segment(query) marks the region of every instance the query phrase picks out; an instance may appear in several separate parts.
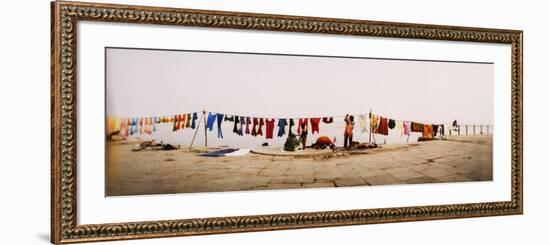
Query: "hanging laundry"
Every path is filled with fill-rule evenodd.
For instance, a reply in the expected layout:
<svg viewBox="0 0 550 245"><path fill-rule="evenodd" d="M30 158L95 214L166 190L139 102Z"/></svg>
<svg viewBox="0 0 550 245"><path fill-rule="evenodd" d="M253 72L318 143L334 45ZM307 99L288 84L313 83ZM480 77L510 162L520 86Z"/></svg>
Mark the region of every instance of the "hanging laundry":
<svg viewBox="0 0 550 245"><path fill-rule="evenodd" d="M444 136L445 134L445 127L442 123L440 126L441 126L441 135Z"/></svg>
<svg viewBox="0 0 550 245"><path fill-rule="evenodd" d="M298 122L297 133L300 134L301 134L302 125L305 125L305 129L307 132L308 128L308 119L306 118L300 118Z"/></svg>
<svg viewBox="0 0 550 245"><path fill-rule="evenodd" d="M214 113L209 112L207 118L206 128L210 131L214 130L213 129L214 124L216 120L217 115L218 114Z"/></svg>
<svg viewBox="0 0 550 245"><path fill-rule="evenodd" d="M396 125L396 124L395 120L391 119L389 119L388 124L389 129L394 129Z"/></svg>
<svg viewBox="0 0 550 245"><path fill-rule="evenodd" d="M139 134L143 134L143 130L144 120L145 119L141 118L139 120Z"/></svg>
<svg viewBox="0 0 550 245"><path fill-rule="evenodd" d="M127 137L129 133L129 126L130 122L129 119L124 119L120 120L120 135Z"/></svg>
<svg viewBox="0 0 550 245"><path fill-rule="evenodd" d="M251 123L251 119L250 117L246 117L246 127L245 132L246 134L250 134L250 130L249 126Z"/></svg>
<svg viewBox="0 0 550 245"><path fill-rule="evenodd" d="M311 118L309 119L311 126L311 131L313 135L315 132L319 133L319 124L321 120L321 118Z"/></svg>
<svg viewBox="0 0 550 245"><path fill-rule="evenodd" d="M395 120L395 129L398 130L400 137L402 137L404 132L402 131L404 131L403 122L398 120Z"/></svg>
<svg viewBox="0 0 550 245"><path fill-rule="evenodd" d="M432 125L424 125L423 133L422 137L425 138L433 138L433 129Z"/></svg>
<svg viewBox="0 0 550 245"><path fill-rule="evenodd" d="M191 128L194 129L196 128L196 121L198 118L198 113L196 112L194 112L192 117Z"/></svg>
<svg viewBox="0 0 550 245"><path fill-rule="evenodd" d="M359 115L357 116L360 126L362 134L363 133L368 133L368 115Z"/></svg>
<svg viewBox="0 0 550 245"><path fill-rule="evenodd" d="M107 117L107 131L108 135L109 135L117 131L121 132L120 131L120 119L118 118L113 117L109 117L108 119Z"/></svg>
<svg viewBox="0 0 550 245"><path fill-rule="evenodd" d="M152 126L153 128L153 132L156 132L156 124L160 123L160 117L153 117L153 122Z"/></svg>
<svg viewBox="0 0 550 245"><path fill-rule="evenodd" d="M251 134L252 136L256 136L257 134L257 127L259 123L259 122L258 118L253 118L252 121L253 122Z"/></svg>
<svg viewBox="0 0 550 245"><path fill-rule="evenodd" d="M290 135L294 134L292 130L292 128L295 124L294 121L295 120L291 118L290 120L289 118L289 125L288 123L289 127L289 135Z"/></svg>
<svg viewBox="0 0 550 245"><path fill-rule="evenodd" d="M411 131L414 132L423 132L424 130L424 125L421 123L411 122Z"/></svg>
<svg viewBox="0 0 550 245"><path fill-rule="evenodd" d="M378 134L387 135L388 135L388 119L383 117L379 117L379 123L377 131Z"/></svg>
<svg viewBox="0 0 550 245"><path fill-rule="evenodd" d="M138 119L136 118L132 118L131 123L130 131L130 135L136 134L138 131Z"/></svg>
<svg viewBox="0 0 550 245"><path fill-rule="evenodd" d="M191 113L187 113L186 115L186 119L185 128L190 128L191 126L192 117Z"/></svg>
<svg viewBox="0 0 550 245"><path fill-rule="evenodd" d="M176 131L177 130L179 125L178 116L176 116L178 115L174 116L173 123L173 127L172 131Z"/></svg>
<svg viewBox="0 0 550 245"><path fill-rule="evenodd" d="M272 139L273 137L273 132L275 121L275 119L267 119L266 117L265 121L266 129L266 139Z"/></svg>
<svg viewBox="0 0 550 245"><path fill-rule="evenodd" d="M265 119L261 118L259 120L259 126L257 131L257 135L262 135L263 137L262 127L263 129L264 124L264 120Z"/></svg>
<svg viewBox="0 0 550 245"><path fill-rule="evenodd" d="M229 121L233 122L234 120L234 116L232 115L225 115L224 121Z"/></svg>
<svg viewBox="0 0 550 245"><path fill-rule="evenodd" d="M240 121L239 134L241 137L243 134L243 127L245 123L245 119L246 120L244 116L241 116L239 120Z"/></svg>
<svg viewBox="0 0 550 245"><path fill-rule="evenodd" d="M409 136L411 132L411 122L409 121L403 121L403 134L407 136Z"/></svg>
<svg viewBox="0 0 550 245"><path fill-rule="evenodd" d="M279 119L277 124L278 128L278 132L277 135L278 137L282 137L285 133L285 128L288 124L286 119Z"/></svg>
<svg viewBox="0 0 550 245"><path fill-rule="evenodd" d="M151 133L152 135L152 117L151 119L150 117L145 119L143 132L150 135Z"/></svg>
<svg viewBox="0 0 550 245"><path fill-rule="evenodd" d="M178 118L180 122L179 128L177 129L183 129L185 128L186 118L186 114L180 114Z"/></svg>
<svg viewBox="0 0 550 245"><path fill-rule="evenodd" d="M222 126L221 128L223 117L224 119L224 114L219 113L215 116L217 116L217 126L218 134L218 138L222 138L223 140Z"/></svg>
<svg viewBox="0 0 550 245"><path fill-rule="evenodd" d="M437 136L438 131L439 129L439 125L432 125L433 131L433 137Z"/></svg>
<svg viewBox="0 0 550 245"><path fill-rule="evenodd" d="M322 119L325 124L329 124L333 122L333 117L325 117Z"/></svg>
<svg viewBox="0 0 550 245"><path fill-rule="evenodd" d="M234 121L233 133L238 134L239 134L238 125L240 124L239 117L237 116L235 116Z"/></svg>
<svg viewBox="0 0 550 245"><path fill-rule="evenodd" d="M379 125L379 117L376 115L372 113L369 113L369 115L371 119L371 132L376 133L378 129Z"/></svg>

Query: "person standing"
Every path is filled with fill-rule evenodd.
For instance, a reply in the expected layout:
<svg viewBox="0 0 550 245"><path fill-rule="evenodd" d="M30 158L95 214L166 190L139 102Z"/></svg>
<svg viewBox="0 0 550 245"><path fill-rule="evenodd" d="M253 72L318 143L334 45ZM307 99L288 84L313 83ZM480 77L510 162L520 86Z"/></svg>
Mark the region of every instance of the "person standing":
<svg viewBox="0 0 550 245"><path fill-rule="evenodd" d="M352 115L347 114L344 119L346 126L345 124L344 139L344 148L347 149L351 148L351 146L353 138L354 118Z"/></svg>

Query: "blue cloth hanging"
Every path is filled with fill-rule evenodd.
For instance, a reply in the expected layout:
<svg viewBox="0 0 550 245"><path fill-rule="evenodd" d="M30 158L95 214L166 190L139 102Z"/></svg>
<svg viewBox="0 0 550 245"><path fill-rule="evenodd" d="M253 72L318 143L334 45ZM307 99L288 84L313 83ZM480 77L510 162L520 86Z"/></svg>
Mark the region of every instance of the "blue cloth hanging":
<svg viewBox="0 0 550 245"><path fill-rule="evenodd" d="M213 127L217 117L217 115L218 114L214 113L209 112L207 118L206 128L210 131L214 130L213 129Z"/></svg>
<svg viewBox="0 0 550 245"><path fill-rule="evenodd" d="M197 112L194 112L192 117L192 121L191 128L194 129L196 128L196 121L198 118Z"/></svg>
<svg viewBox="0 0 550 245"><path fill-rule="evenodd" d="M218 134L218 138L222 138L223 139L222 127L221 126L224 116L224 114L219 113L215 116L217 116L217 126Z"/></svg>
<svg viewBox="0 0 550 245"><path fill-rule="evenodd" d="M278 122L277 127L278 125L278 131L277 135L278 137L282 137L285 133L285 127L286 127L288 123L287 124L287 119L279 119Z"/></svg>

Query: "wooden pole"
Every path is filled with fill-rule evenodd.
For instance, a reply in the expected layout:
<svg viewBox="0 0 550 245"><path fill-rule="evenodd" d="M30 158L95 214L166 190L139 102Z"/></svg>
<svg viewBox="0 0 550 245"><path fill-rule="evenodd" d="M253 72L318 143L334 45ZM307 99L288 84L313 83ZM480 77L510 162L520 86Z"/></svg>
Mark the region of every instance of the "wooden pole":
<svg viewBox="0 0 550 245"><path fill-rule="evenodd" d="M477 126L473 125L473 135L476 135L476 127Z"/></svg>
<svg viewBox="0 0 550 245"><path fill-rule="evenodd" d="M189 148L190 149L192 149L192 147L194 143L195 139L201 124L202 119L204 115L205 114L201 114L201 116L199 120L197 126L196 124L195 132L190 145Z"/></svg>
<svg viewBox="0 0 550 245"><path fill-rule="evenodd" d="M207 147L207 125L206 112L207 111L203 110L203 115L204 125L205 141L205 147Z"/></svg>
<svg viewBox="0 0 550 245"><path fill-rule="evenodd" d="M483 135L483 128L481 124L480 127L480 134Z"/></svg>
<svg viewBox="0 0 550 245"><path fill-rule="evenodd" d="M458 135L460 135L461 134L460 125L458 125Z"/></svg>
<svg viewBox="0 0 550 245"><path fill-rule="evenodd" d="M466 135L468 135L468 125L465 125L466 131Z"/></svg>
<svg viewBox="0 0 550 245"><path fill-rule="evenodd" d="M372 128L372 119L371 121L372 113L372 109L370 109L369 112L369 123L370 127L369 134L369 145L371 145L371 140L373 126Z"/></svg>

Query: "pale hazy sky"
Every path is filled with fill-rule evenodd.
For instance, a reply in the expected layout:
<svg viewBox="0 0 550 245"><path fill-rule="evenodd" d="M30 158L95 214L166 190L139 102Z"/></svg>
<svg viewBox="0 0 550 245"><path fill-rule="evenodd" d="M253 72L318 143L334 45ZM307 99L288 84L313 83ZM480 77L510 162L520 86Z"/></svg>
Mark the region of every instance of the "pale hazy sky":
<svg viewBox="0 0 550 245"><path fill-rule="evenodd" d="M493 124L493 101L494 71L493 64L420 61L338 58L247 54L125 49L108 48L106 53L107 67L107 116L131 117L167 115L205 110L240 115L290 118L369 113L369 109L378 114L400 120L409 120L427 123L449 123L456 119L462 124Z"/></svg>

